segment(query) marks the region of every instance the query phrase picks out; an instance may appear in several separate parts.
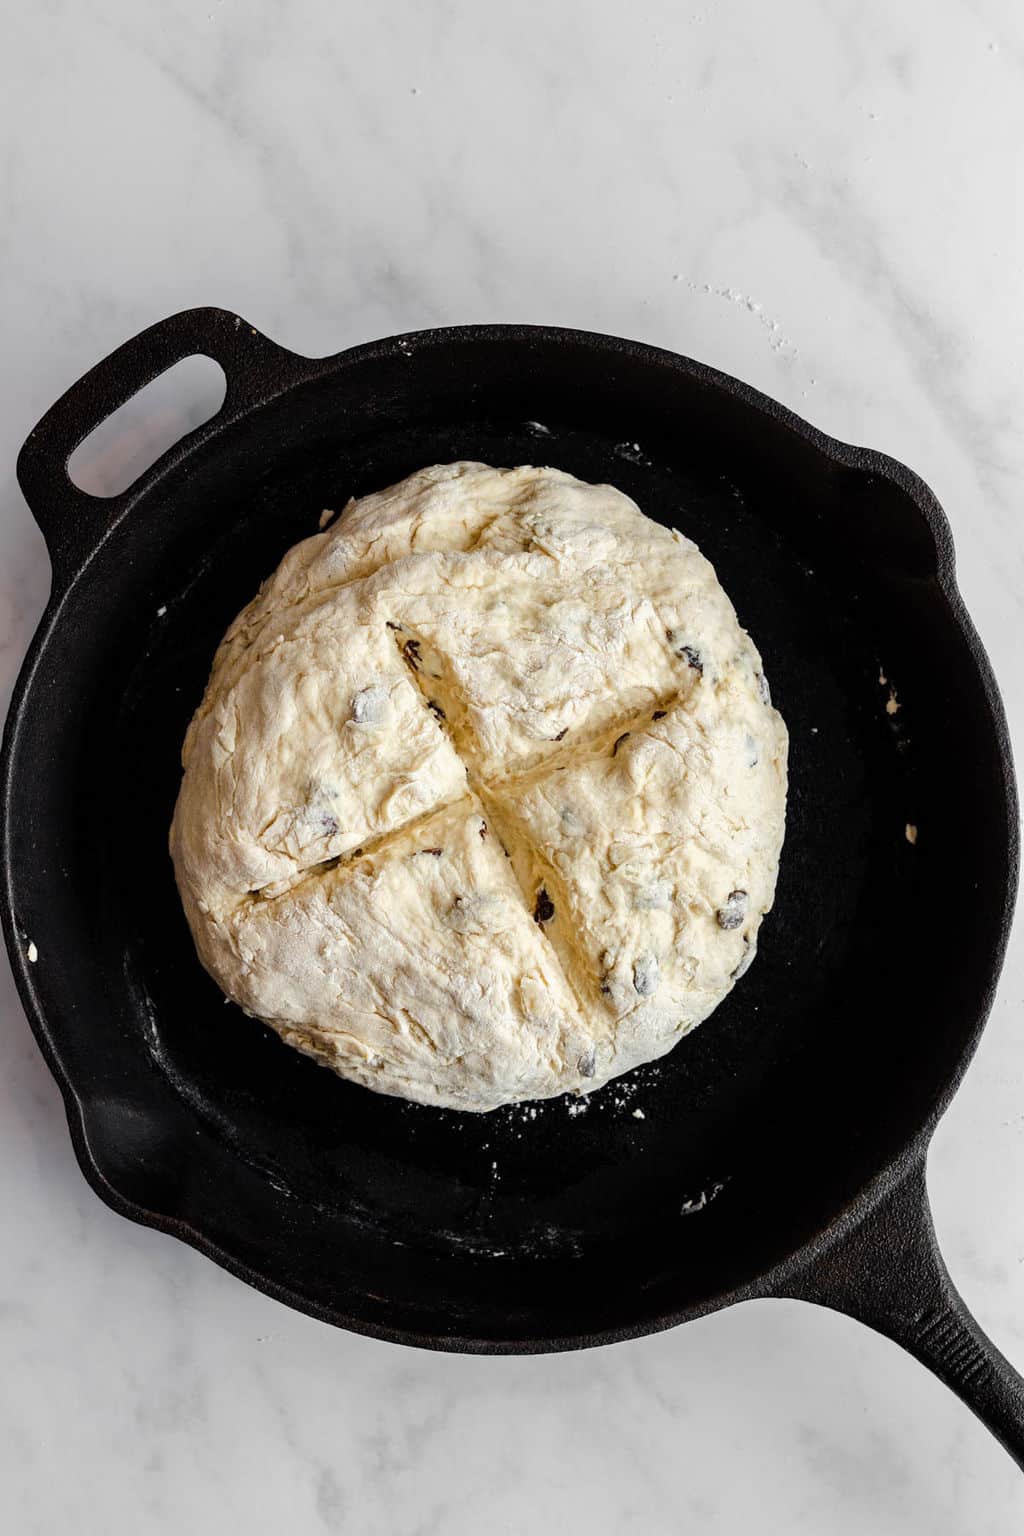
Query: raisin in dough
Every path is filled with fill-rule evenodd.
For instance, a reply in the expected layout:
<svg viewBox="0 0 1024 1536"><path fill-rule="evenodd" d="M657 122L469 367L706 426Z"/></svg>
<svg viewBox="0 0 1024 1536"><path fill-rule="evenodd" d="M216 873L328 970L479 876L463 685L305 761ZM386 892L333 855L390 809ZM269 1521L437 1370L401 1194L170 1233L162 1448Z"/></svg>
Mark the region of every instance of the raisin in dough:
<svg viewBox="0 0 1024 1536"><path fill-rule="evenodd" d="M787 731L770 701L760 659L708 563L690 540L647 519L624 494L551 469L462 463L431 467L386 490L350 503L334 526L294 547L226 634L183 748L184 774L170 838L179 891L203 963L228 996L299 1049L366 1087L425 1103L476 1111L570 1091L585 1092L666 1051L716 1007L754 957L759 924L772 903L784 828Z"/></svg>

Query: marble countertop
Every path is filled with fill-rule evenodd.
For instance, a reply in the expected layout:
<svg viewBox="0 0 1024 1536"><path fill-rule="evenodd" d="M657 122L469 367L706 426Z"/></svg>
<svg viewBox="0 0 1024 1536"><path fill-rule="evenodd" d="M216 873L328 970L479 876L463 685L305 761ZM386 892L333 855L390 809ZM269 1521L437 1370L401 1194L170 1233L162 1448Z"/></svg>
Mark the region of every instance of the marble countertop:
<svg viewBox="0 0 1024 1536"><path fill-rule="evenodd" d="M93 362L146 323L189 304L222 303L291 348L319 354L406 328L485 320L552 322L639 337L702 358L763 388L835 435L879 447L911 464L934 488L954 525L962 589L996 667L1019 749L1024 736L1024 664L1015 638L1024 617L1024 223L1024 12L1010 0L730 3L427 0L69 4L7 7L1 74L0 710L47 596L45 549L14 481L15 452L42 411ZM0 987L0 1527L13 1533L348 1532L377 1536L543 1531L873 1536L999 1536L1022 1528L1024 1478L960 1402L892 1344L842 1317L795 1303L752 1304L652 1339L572 1356L513 1360L436 1357L334 1332L253 1292L183 1245L114 1217L87 1188L74 1162L58 1093L32 1040L4 966ZM983 1325L1018 1366L1024 1361L1024 934L1019 925L976 1063L936 1136L929 1171L937 1228L953 1276ZM142 437L201 408L195 381L140 424Z"/></svg>

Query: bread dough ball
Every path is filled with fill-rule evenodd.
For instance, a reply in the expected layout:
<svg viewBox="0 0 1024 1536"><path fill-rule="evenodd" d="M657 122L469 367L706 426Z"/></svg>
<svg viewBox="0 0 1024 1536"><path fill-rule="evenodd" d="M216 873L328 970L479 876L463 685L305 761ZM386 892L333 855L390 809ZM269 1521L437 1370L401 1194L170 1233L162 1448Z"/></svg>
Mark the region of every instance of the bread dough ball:
<svg viewBox="0 0 1024 1536"><path fill-rule="evenodd" d="M784 828L787 734L770 702L760 658L708 563L690 540L651 521L623 494L552 469L460 463L433 467L349 505L334 526L294 547L224 638L183 750L184 774L170 837L181 899L203 963L227 995L298 1048L366 1087L421 1102L475 1111L571 1091L586 1092L663 1053L712 1012L753 959L760 922L772 903Z"/></svg>

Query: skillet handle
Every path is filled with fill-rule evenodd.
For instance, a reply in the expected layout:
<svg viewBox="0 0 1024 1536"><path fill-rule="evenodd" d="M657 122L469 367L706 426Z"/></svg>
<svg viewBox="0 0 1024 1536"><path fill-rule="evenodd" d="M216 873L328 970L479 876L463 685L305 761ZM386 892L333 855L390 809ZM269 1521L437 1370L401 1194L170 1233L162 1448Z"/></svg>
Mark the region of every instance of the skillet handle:
<svg viewBox="0 0 1024 1536"><path fill-rule="evenodd" d="M899 1343L949 1386L976 1413L1024 1470L1024 1380L977 1324L951 1280L938 1248L925 1183L925 1159L923 1154L860 1223L794 1277L788 1277L773 1294L813 1302L847 1314Z"/></svg>
<svg viewBox="0 0 1024 1536"><path fill-rule="evenodd" d="M27 438L17 460L17 477L30 508L45 537L53 568L55 586L64 586L99 545L144 484L157 477L229 417L276 392L275 379L291 384L316 364L278 347L236 314L210 307L183 311L162 320L127 341L89 371L48 410ZM226 379L225 399L216 415L174 443L128 490L109 498L94 497L74 486L66 470L73 450L110 415L171 366L193 355L207 355L222 366Z"/></svg>

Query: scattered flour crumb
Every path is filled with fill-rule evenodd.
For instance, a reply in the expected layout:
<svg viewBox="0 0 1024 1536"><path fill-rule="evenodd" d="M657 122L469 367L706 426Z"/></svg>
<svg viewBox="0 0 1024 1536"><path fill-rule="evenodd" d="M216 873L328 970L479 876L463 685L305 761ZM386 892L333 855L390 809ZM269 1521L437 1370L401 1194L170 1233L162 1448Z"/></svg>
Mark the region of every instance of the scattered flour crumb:
<svg viewBox="0 0 1024 1536"><path fill-rule="evenodd" d="M638 1108L633 1111L633 1118L639 1120L643 1120L646 1118L642 1109Z"/></svg>
<svg viewBox="0 0 1024 1536"><path fill-rule="evenodd" d="M639 466L651 467L652 461L644 452L639 442L631 441L616 443L615 450L617 456Z"/></svg>
<svg viewBox="0 0 1024 1536"><path fill-rule="evenodd" d="M918 836L918 830L916 825L911 823L907 823L905 829L905 836L908 843L912 845L916 844Z"/></svg>
<svg viewBox="0 0 1024 1536"><path fill-rule="evenodd" d="M698 1197L684 1201L681 1207L681 1214L685 1216L703 1210L725 1187L724 1181L713 1183L710 1188L702 1191Z"/></svg>
<svg viewBox="0 0 1024 1536"><path fill-rule="evenodd" d="M34 964L38 958L38 953L37 946L31 940L28 944L26 953L28 961Z"/></svg>
<svg viewBox="0 0 1024 1536"><path fill-rule="evenodd" d="M880 669L878 677L879 686L886 686L888 679L884 672Z"/></svg>
<svg viewBox="0 0 1024 1536"><path fill-rule="evenodd" d="M167 611L167 606L162 604L157 610L157 616L162 617L166 615Z"/></svg>
<svg viewBox="0 0 1024 1536"><path fill-rule="evenodd" d="M749 295L727 286L715 286L706 282L702 284L690 282L687 287L692 291L723 299L754 316L767 333L769 348L775 352L785 352L794 357L799 356L799 350L783 332L778 321L766 314L762 305Z"/></svg>
<svg viewBox="0 0 1024 1536"><path fill-rule="evenodd" d="M587 1112L589 1106L586 1098L581 1098L572 1102L568 1106L568 1114L572 1119Z"/></svg>
<svg viewBox="0 0 1024 1536"><path fill-rule="evenodd" d="M885 705L886 714L893 717L899 710L901 706L899 702L894 688L890 688L889 695Z"/></svg>

